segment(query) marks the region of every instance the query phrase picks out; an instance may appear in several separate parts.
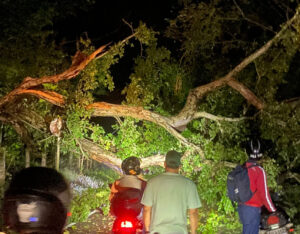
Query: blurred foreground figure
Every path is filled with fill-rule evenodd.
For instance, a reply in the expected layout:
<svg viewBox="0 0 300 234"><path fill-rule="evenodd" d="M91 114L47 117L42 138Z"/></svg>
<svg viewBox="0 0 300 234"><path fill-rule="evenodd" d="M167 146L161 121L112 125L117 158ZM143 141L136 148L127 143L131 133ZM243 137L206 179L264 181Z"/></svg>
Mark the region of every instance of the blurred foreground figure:
<svg viewBox="0 0 300 234"><path fill-rule="evenodd" d="M3 210L4 224L9 228L22 234L25 233L38 233L61 234L66 223L69 206L71 199L71 193L68 184L65 179L60 173L53 169L42 167L31 167L22 170L14 176L4 196Z"/></svg>

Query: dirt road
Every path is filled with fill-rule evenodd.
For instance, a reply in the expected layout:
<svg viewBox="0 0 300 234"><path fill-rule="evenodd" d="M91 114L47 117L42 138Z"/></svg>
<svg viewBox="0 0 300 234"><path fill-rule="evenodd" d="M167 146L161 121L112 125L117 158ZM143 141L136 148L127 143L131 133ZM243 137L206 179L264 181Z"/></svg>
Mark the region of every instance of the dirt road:
<svg viewBox="0 0 300 234"><path fill-rule="evenodd" d="M78 223L67 228L67 230L63 233L66 234L111 234L111 230L112 224L114 219L111 217L105 216L100 213L101 212L97 212L95 213L90 215L86 222L84 222Z"/></svg>

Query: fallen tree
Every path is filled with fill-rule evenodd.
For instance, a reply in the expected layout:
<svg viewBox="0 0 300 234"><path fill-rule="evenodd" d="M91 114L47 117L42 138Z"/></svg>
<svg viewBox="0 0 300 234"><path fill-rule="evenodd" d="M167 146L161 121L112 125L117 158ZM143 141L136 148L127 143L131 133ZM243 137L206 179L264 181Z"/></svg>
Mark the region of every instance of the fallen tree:
<svg viewBox="0 0 300 234"><path fill-rule="evenodd" d="M193 144L180 134L180 130L194 119L205 118L215 121L242 121L250 117L245 117L229 118L221 116L217 116L204 112L197 112L197 103L207 94L215 90L225 86L229 86L238 92L251 104L256 107L258 111L264 109L264 103L248 88L243 84L236 80L234 77L257 58L267 52L270 47L275 43L279 41L286 30L299 20L298 11L270 41L242 61L225 76L207 84L195 88L190 91L183 109L177 115L169 117L163 116L138 106L133 106L119 105L102 102L92 103L86 106L86 110L91 110L91 116L130 117L141 120L149 121L162 127L172 135L185 146L199 153L200 157L204 160L205 156L201 146ZM99 59L107 54L109 50L108 45L103 45L87 56L78 51L73 58L71 66L62 73L38 78L26 77L20 85L0 99L0 120L12 124L24 141L29 145L30 139L14 108L17 107L11 103L17 103L20 99L28 95L37 97L62 108L65 108L65 97L57 92L46 90L40 88L42 84L57 83L64 80L75 79L80 72L84 70L87 65L95 59ZM91 142L86 140L79 140L83 150L93 159L99 162L106 162L120 167L120 161L116 156L107 151L105 151ZM142 166L157 165L162 164L162 155L158 155L142 159ZM131 35L128 40L133 37Z"/></svg>

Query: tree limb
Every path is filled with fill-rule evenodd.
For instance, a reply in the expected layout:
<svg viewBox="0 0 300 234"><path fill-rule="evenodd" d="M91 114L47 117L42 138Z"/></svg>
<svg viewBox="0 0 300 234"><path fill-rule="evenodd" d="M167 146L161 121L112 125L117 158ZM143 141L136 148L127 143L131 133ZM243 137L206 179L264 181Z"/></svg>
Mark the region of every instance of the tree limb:
<svg viewBox="0 0 300 234"><path fill-rule="evenodd" d="M198 146L191 143L178 132L170 123L168 118L147 110L142 107L129 106L113 104L102 102L99 102L88 105L87 108L88 110L92 109L92 116L114 116L131 117L142 120L146 120L154 123L162 127L166 130L177 139L185 146L190 147L199 152L202 159L204 158L204 154L202 149Z"/></svg>
<svg viewBox="0 0 300 234"><path fill-rule="evenodd" d="M106 45L104 45L99 48L92 53L88 56L84 55L80 52L78 51L75 55L73 59L72 64L69 69L59 74L54 75L50 76L45 76L40 78L36 78L26 77L20 85L5 96L0 99L0 110L6 104L13 101L16 97L16 96L26 92L25 90L47 83L56 83L60 81L65 80L71 79L77 76L87 65L90 62L97 56L101 56L106 47Z"/></svg>
<svg viewBox="0 0 300 234"><path fill-rule="evenodd" d="M237 1L233 0L234 3L242 16L245 20L260 27L264 29L272 32L275 33L272 29L272 27L266 27L266 26L251 19L245 16L244 12L242 10L236 2Z"/></svg>
<svg viewBox="0 0 300 234"><path fill-rule="evenodd" d="M263 46L247 57L239 64L225 76L219 79L205 85L200 86L194 89L190 90L184 107L177 116L173 116L173 126L179 126L186 125L193 117L197 110L197 105L199 100L203 98L206 94L212 91L222 87L228 85L239 92L250 104L254 105L257 109L261 110L263 107L263 102L256 97L248 88L240 83L233 78L247 66L267 51L273 44L279 40L281 36L288 27L297 20L299 20L299 11L297 10L294 16L288 21L276 35Z"/></svg>
<svg viewBox="0 0 300 234"><path fill-rule="evenodd" d="M254 117L246 117L232 118L220 116L216 116L206 112L198 112L194 115L194 119L200 118L204 118L209 119L215 121L219 121L236 122L243 121L247 119L251 119Z"/></svg>

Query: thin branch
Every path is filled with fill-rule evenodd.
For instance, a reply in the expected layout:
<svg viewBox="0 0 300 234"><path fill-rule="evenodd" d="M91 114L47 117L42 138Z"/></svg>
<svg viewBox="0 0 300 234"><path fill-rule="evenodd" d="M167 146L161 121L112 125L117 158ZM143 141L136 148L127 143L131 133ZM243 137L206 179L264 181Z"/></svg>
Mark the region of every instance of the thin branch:
<svg viewBox="0 0 300 234"><path fill-rule="evenodd" d="M46 133L35 126L29 123L23 119L19 118L16 119L22 122L36 130L40 132L41 133L45 134Z"/></svg>
<svg viewBox="0 0 300 234"><path fill-rule="evenodd" d="M246 17L244 13L237 3L235 2L237 1L233 0L234 3L237 8L244 19L247 21L260 27L271 32L275 33L276 32L272 30L272 27L267 27L264 25Z"/></svg>
<svg viewBox="0 0 300 234"><path fill-rule="evenodd" d="M120 120L119 116L114 116L115 120L116 119L120 126L121 125L123 124L123 123L121 119Z"/></svg>
<svg viewBox="0 0 300 234"><path fill-rule="evenodd" d="M74 138L75 141L78 145L83 157L86 157L86 154L83 149L81 144L78 140Z"/></svg>
<svg viewBox="0 0 300 234"><path fill-rule="evenodd" d="M137 32L127 37L120 42L120 44L123 44L130 40L132 38L136 36L137 34ZM104 56L108 53L109 53L109 50L108 50L104 52L99 55L100 56L95 57L95 61L96 60Z"/></svg>
<svg viewBox="0 0 300 234"><path fill-rule="evenodd" d="M296 164L300 157L300 155L297 155L290 164L289 168L291 169L294 168Z"/></svg>
<svg viewBox="0 0 300 234"><path fill-rule="evenodd" d="M39 141L40 143L45 141L49 139L54 137L54 135L50 135L50 136Z"/></svg>
<svg viewBox="0 0 300 234"><path fill-rule="evenodd" d="M134 32L134 30L132 25L128 23L125 19L122 19L122 21L131 29L132 35Z"/></svg>
<svg viewBox="0 0 300 234"><path fill-rule="evenodd" d="M205 112L198 112L194 115L194 119L199 118L205 118L215 121L219 121L236 122L243 121L249 119L253 119L253 117L246 117L232 118L219 116L213 115L209 113Z"/></svg>
<svg viewBox="0 0 300 234"><path fill-rule="evenodd" d="M288 172L285 177L285 178L290 179L295 179L299 184L300 182L300 175L298 173Z"/></svg>
<svg viewBox="0 0 300 234"><path fill-rule="evenodd" d="M258 68L256 62L254 62L255 68L258 78L258 82L256 83L260 83L261 79L261 76L258 70Z"/></svg>

